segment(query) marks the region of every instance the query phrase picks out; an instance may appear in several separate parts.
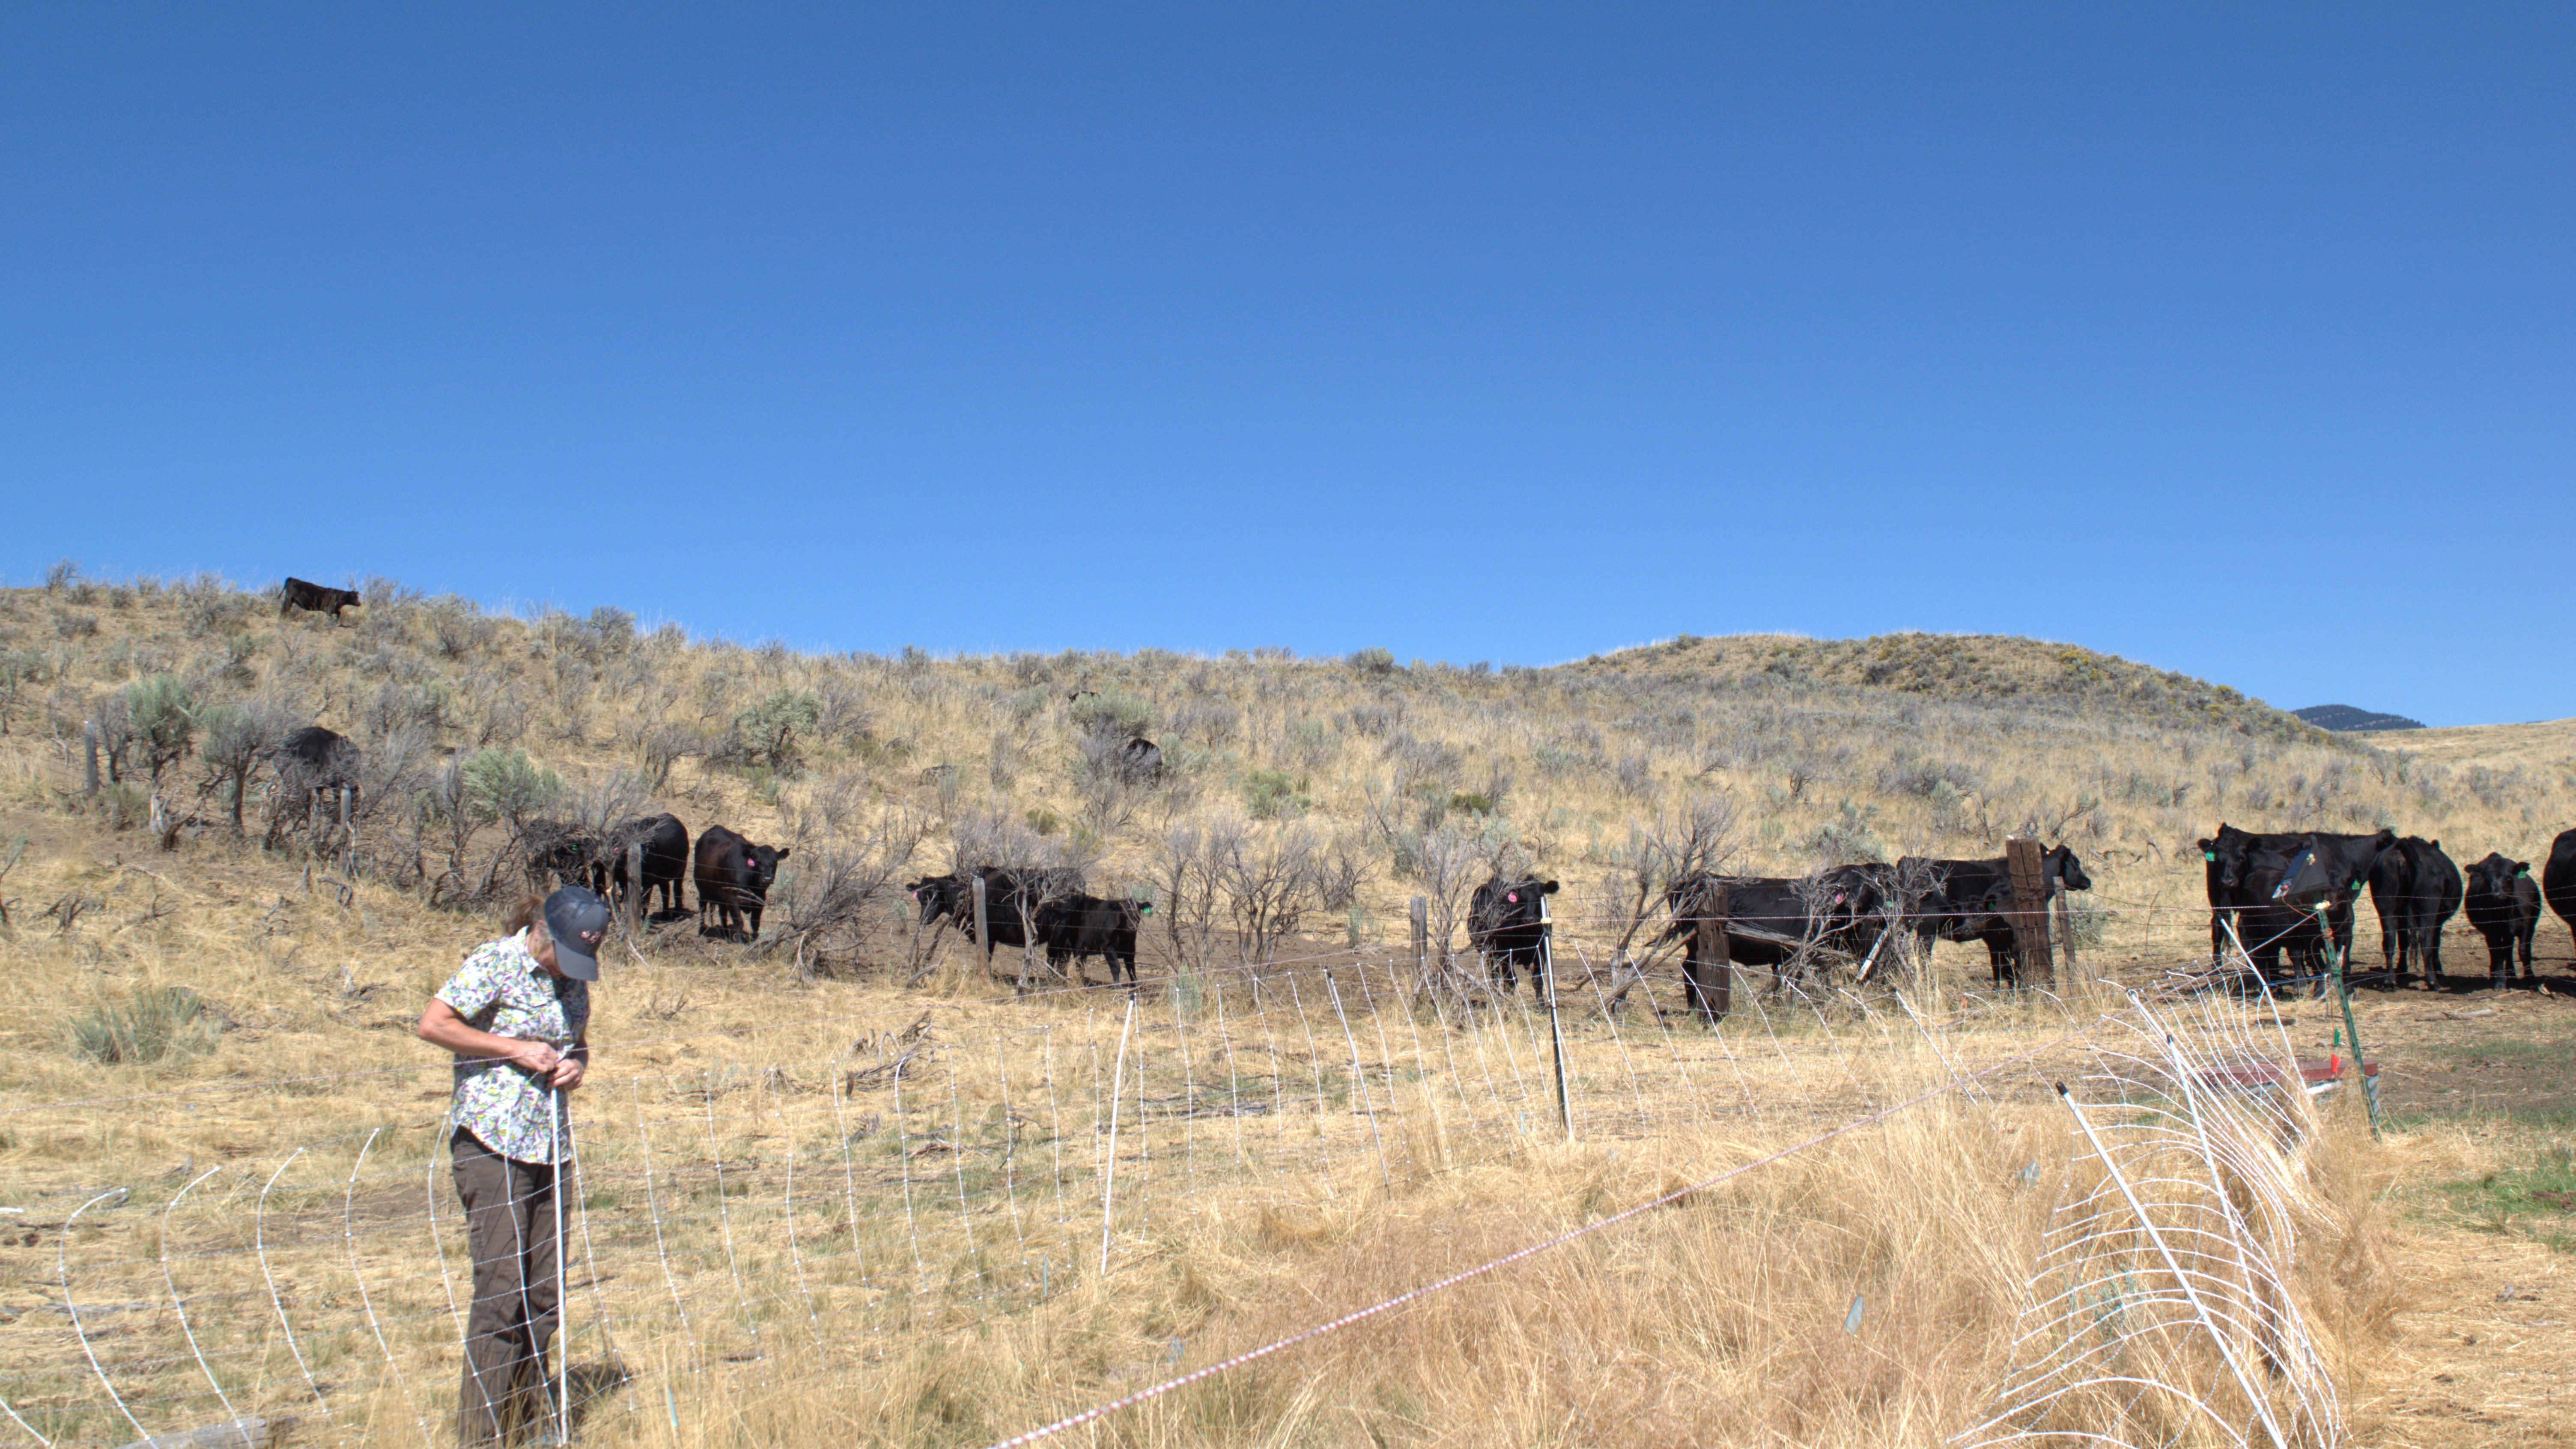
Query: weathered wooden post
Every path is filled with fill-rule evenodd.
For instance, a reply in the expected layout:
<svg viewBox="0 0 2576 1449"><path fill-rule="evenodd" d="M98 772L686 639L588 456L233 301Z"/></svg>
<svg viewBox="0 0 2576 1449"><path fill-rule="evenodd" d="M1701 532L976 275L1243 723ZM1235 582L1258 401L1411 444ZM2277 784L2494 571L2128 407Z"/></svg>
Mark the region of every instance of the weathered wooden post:
<svg viewBox="0 0 2576 1449"><path fill-rule="evenodd" d="M2072 901L2063 881L2051 881L2051 901L2058 928L2057 941L2062 950L2066 966L2071 973L2077 969L2076 919Z"/></svg>
<svg viewBox="0 0 2576 1449"><path fill-rule="evenodd" d="M1547 896L1543 893L1538 896L1540 924L1540 970L1550 1025L1556 1089L1561 1120L1569 1143L1575 1139L1565 1061L1565 1049L1553 969L1551 915Z"/></svg>
<svg viewBox="0 0 2576 1449"><path fill-rule="evenodd" d="M84 794L95 797L100 789L99 754L99 732L95 721L85 721L83 725L84 763Z"/></svg>
<svg viewBox="0 0 2576 1449"><path fill-rule="evenodd" d="M986 880L980 869L970 874L976 945L990 954L990 944ZM1020 989L1025 990L1024 980Z"/></svg>
<svg viewBox="0 0 2576 1449"><path fill-rule="evenodd" d="M337 815L342 844L342 868L344 881L354 887L354 835L351 824L352 788L344 784L337 789Z"/></svg>
<svg viewBox="0 0 2576 1449"><path fill-rule="evenodd" d="M643 883L644 846L640 839L629 843L626 849L625 865L628 896L627 911L630 934L641 941L646 910L646 895Z"/></svg>
<svg viewBox="0 0 2576 1449"><path fill-rule="evenodd" d="M1410 933L1413 958L1416 970L1416 988L1418 993L1430 990L1427 962L1428 943L1427 926L1427 901L1423 895L1414 895L1409 904Z"/></svg>
<svg viewBox="0 0 2576 1449"><path fill-rule="evenodd" d="M2033 838L2014 836L2006 839L2006 865L2012 897L2011 919L2019 958L2019 980L2053 988L2056 981L2048 928L2048 904L2040 843Z"/></svg>
<svg viewBox="0 0 2576 1449"><path fill-rule="evenodd" d="M1727 889L1722 883L1712 882L1705 888L1688 963L1687 978L1692 1002L1704 1021L1713 1027L1730 1012L1734 973L1731 962L1731 947L1725 927L1728 905Z"/></svg>

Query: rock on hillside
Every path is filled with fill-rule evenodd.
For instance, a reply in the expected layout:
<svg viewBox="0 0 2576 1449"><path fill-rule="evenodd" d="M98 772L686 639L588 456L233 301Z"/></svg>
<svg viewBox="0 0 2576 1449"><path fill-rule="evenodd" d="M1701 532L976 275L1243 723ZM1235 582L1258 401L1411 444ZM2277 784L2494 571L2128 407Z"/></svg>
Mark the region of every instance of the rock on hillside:
<svg viewBox="0 0 2576 1449"><path fill-rule="evenodd" d="M1901 633L1851 640L1819 640L1785 635L1689 636L1589 658L1566 667L1574 671L1647 675L1688 675L1754 684L1803 684L1912 694L1936 698L2114 710L2165 722L2228 726L2265 738L2319 742L2331 738L2326 731L2227 686L2078 647L2014 636Z"/></svg>

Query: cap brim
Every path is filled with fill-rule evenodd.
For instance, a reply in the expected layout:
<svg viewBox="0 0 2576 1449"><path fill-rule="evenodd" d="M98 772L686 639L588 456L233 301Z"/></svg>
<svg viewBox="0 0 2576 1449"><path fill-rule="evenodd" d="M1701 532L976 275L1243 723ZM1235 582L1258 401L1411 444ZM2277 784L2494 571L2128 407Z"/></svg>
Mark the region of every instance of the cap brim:
<svg viewBox="0 0 2576 1449"><path fill-rule="evenodd" d="M595 955L582 953L563 941L557 940L554 944L555 966L559 973L568 978L585 982L596 982L599 978L599 966Z"/></svg>

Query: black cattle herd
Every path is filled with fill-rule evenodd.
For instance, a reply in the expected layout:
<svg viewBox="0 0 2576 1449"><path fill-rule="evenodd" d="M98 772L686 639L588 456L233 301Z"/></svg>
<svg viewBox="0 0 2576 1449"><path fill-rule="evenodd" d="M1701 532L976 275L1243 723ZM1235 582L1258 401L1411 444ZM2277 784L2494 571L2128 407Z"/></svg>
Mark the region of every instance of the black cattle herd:
<svg viewBox="0 0 2576 1449"><path fill-rule="evenodd" d="M2442 928L2460 913L2488 945L2491 982L2533 977L2533 940L2544 905L2576 929L2576 828L2558 834L2536 882L2531 864L2492 852L2462 870L2435 841L2382 829L2374 834L2252 833L2225 824L2201 841L2213 962L2244 957L2265 980L2314 977L2350 957L2359 901L2366 891L2379 921L2383 958L2372 984L2443 983ZM2005 859L1905 859L1840 866L1799 878L1692 875L1666 888L1658 944L1694 939L1705 924L1723 929L1729 962L1774 970L1822 957L1873 963L1892 932L1909 933L1926 954L1935 940L1984 943L1995 983L2017 984L2014 904ZM684 915L682 879L693 881L702 932L748 941L758 939L768 893L790 848L759 844L724 825L711 826L693 841L681 820L667 813L632 820L601 837L557 827L530 844L531 876L585 884L622 904L637 885L670 916ZM920 927L952 926L993 953L1000 946L1041 949L1058 973L1102 958L1112 982L1135 982L1136 941L1151 902L1089 895L1070 872L982 867L910 882ZM1474 890L1467 939L1506 995L1526 976L1539 991L1547 898L1560 890L1558 881L1494 876ZM329 729L309 725L290 734L276 753L281 773L320 789L357 786L357 746ZM2072 850L2060 844L2040 859L2043 892L2088 891L2092 884ZM355 594L289 580L286 606L322 609L356 603ZM641 883L629 881L629 847L641 846ZM977 879L985 887L981 931L973 899ZM1685 962L1698 993L1696 957Z"/></svg>

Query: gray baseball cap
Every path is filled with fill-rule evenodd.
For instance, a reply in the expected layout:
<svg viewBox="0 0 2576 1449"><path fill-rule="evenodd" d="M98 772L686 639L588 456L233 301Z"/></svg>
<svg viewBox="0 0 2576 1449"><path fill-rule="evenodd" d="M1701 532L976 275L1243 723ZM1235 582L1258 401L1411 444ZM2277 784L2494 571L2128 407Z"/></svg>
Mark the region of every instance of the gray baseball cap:
<svg viewBox="0 0 2576 1449"><path fill-rule="evenodd" d="M599 980L597 952L613 917L609 907L593 892L583 887L565 887L552 893L544 903L543 916L554 945L556 967L565 977L586 982Z"/></svg>

